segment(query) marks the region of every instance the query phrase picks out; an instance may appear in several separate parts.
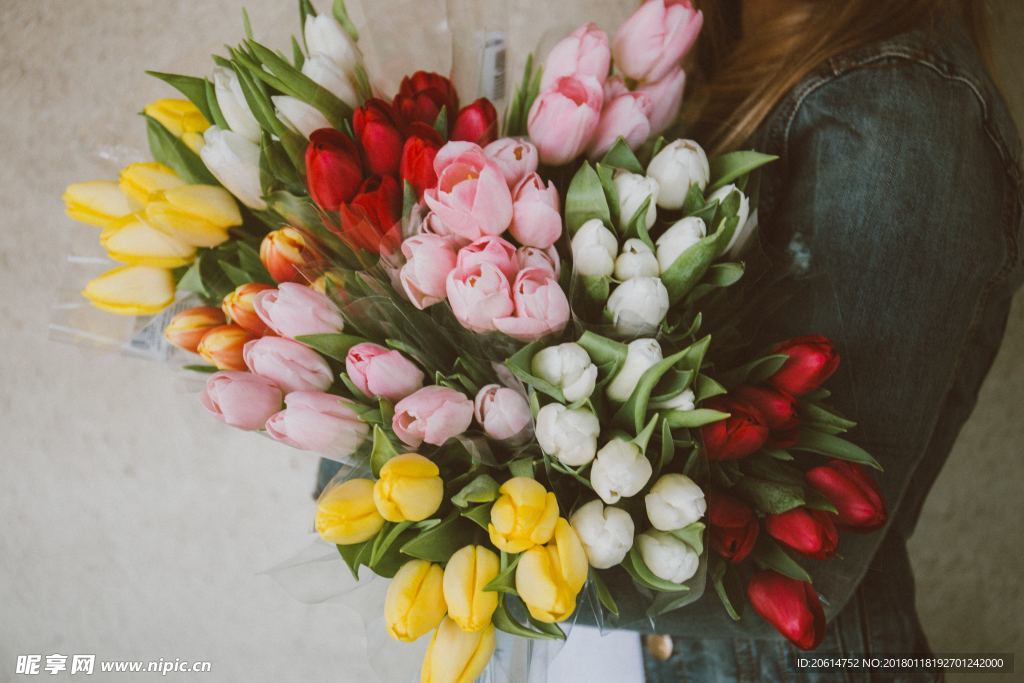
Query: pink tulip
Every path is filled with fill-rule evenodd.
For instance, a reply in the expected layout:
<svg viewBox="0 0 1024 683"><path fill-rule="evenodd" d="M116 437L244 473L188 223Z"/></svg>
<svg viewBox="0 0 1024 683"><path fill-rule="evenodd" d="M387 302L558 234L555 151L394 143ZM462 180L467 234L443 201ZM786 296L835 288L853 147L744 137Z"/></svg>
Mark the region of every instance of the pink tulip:
<svg viewBox="0 0 1024 683"><path fill-rule="evenodd" d="M485 236L460 249L457 256L456 267L463 271L469 271L484 263L488 263L498 268L510 282L514 279L518 269L516 258L516 247L503 238L494 236Z"/></svg>
<svg viewBox="0 0 1024 683"><path fill-rule="evenodd" d="M473 403L463 394L455 390L438 385L433 385L422 388L397 403L392 423L393 432L405 443L411 447L416 448L423 442L440 446L450 438L462 434L470 426L473 416Z"/></svg>
<svg viewBox="0 0 1024 683"><path fill-rule="evenodd" d="M519 270L523 270L529 268L540 268L549 272L552 277L557 279L560 273L560 259L557 250L553 246L546 249L542 249L527 246L517 249L516 256Z"/></svg>
<svg viewBox="0 0 1024 683"><path fill-rule="evenodd" d="M546 185L538 174L532 173L523 178L513 191L513 218L509 231L515 239L525 246L532 246L544 249L552 246L562 234L562 221L559 209L559 193L551 181Z"/></svg>
<svg viewBox="0 0 1024 683"><path fill-rule="evenodd" d="M649 118L652 108L652 103L649 96L642 92L631 92L627 90L610 99L606 99L597 128L588 148L588 156L592 159L598 159L610 149L619 137L623 137L630 149L636 149L648 139L651 129Z"/></svg>
<svg viewBox="0 0 1024 683"><path fill-rule="evenodd" d="M211 375L200 397L201 405L218 419L232 426L247 430L255 430L262 429L267 419L281 408L283 395L280 389L271 381L248 372L232 371L221 371Z"/></svg>
<svg viewBox="0 0 1024 683"><path fill-rule="evenodd" d="M488 436L499 441L516 440L523 435L532 418L529 406L522 394L510 388L495 384L485 385L477 394L474 403L474 415L477 422Z"/></svg>
<svg viewBox="0 0 1024 683"><path fill-rule="evenodd" d="M544 336L562 331L567 324L570 314L570 308L565 294L557 282L548 271L538 268L520 271L512 288L515 307L515 316L497 318L493 321L496 329L520 341L532 341Z"/></svg>
<svg viewBox="0 0 1024 683"><path fill-rule="evenodd" d="M286 408L269 418L265 424L269 435L276 440L298 449L312 451L335 458L345 458L352 455L365 441L369 431L368 426L360 420L349 401L339 396L320 392L302 391L289 393L285 399Z"/></svg>
<svg viewBox="0 0 1024 683"><path fill-rule="evenodd" d="M644 93L651 99L650 126L650 135L654 136L662 132L674 123L678 116L682 101L686 80L685 72L680 66L671 71L659 81L641 84L635 92Z"/></svg>
<svg viewBox="0 0 1024 683"><path fill-rule="evenodd" d="M421 310L444 300L447 274L455 267L456 257L454 245L449 238L429 233L423 233L406 238L402 243L401 250L406 260L399 273L399 279L402 288L412 303Z"/></svg>
<svg viewBox="0 0 1024 683"><path fill-rule="evenodd" d="M688 0L680 2L667 2L663 0L648 0L627 19L614 36L612 47L616 67L623 74L637 81L656 82L663 78L676 68L695 42L703 23L703 14L694 9Z"/></svg>
<svg viewBox="0 0 1024 683"><path fill-rule="evenodd" d="M287 394L296 391L323 391L329 388L333 382L333 374L329 365L318 353L298 342L281 337L264 337L246 343L243 349L244 362L250 371L273 382Z"/></svg>
<svg viewBox="0 0 1024 683"><path fill-rule="evenodd" d="M537 146L540 160L546 164L558 166L566 164L580 155L586 147L598 125L603 101L603 96L600 82L591 77L580 77L566 76L557 80L537 97L529 111L527 126L531 140Z"/></svg>
<svg viewBox="0 0 1024 683"><path fill-rule="evenodd" d="M362 343L354 346L347 352L345 364L348 376L359 390L365 395L372 398L383 397L393 401L402 399L422 387L425 375L418 367L399 352L373 343Z"/></svg>
<svg viewBox="0 0 1024 683"><path fill-rule="evenodd" d="M515 310L508 278L493 264L484 262L472 269L464 270L457 268L449 274L446 284L446 291L449 303L456 318L465 328L478 333L493 331L495 327L494 319L512 315Z"/></svg>
<svg viewBox="0 0 1024 683"><path fill-rule="evenodd" d="M503 173L497 164L485 155L484 151L476 144L465 142L450 142L439 150L434 161L434 168L438 177L437 186L424 191L424 201L448 232L466 240L471 241L485 235L496 235L502 233L512 220L512 198Z"/></svg>
<svg viewBox="0 0 1024 683"><path fill-rule="evenodd" d="M484 149L485 154L495 162L501 170L510 189L514 188L523 177L536 171L538 166L538 155L537 148L528 140L521 138L501 138L489 144Z"/></svg>
<svg viewBox="0 0 1024 683"><path fill-rule="evenodd" d="M305 335L338 333L342 331L344 324L340 311L330 298L306 286L295 283L280 283L277 289L265 290L256 295L253 305L254 310L261 320L276 334L290 338Z"/></svg>
<svg viewBox="0 0 1024 683"><path fill-rule="evenodd" d="M590 76L602 84L609 73L611 55L607 34L593 23L588 23L583 25L557 43L548 54L543 66L543 72L540 88L545 91L558 79L567 76Z"/></svg>

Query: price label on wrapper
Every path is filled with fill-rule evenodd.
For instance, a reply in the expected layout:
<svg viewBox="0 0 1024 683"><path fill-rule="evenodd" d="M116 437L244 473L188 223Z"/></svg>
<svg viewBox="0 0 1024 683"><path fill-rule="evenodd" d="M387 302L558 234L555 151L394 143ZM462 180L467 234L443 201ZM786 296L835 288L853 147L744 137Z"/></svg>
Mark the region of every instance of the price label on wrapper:
<svg viewBox="0 0 1024 683"><path fill-rule="evenodd" d="M176 302L157 315L137 317L135 321L135 331L132 337L121 347L128 354L162 362L168 361L175 352L175 348L164 338L163 331L172 318L180 312L196 305L193 298L189 297L184 300Z"/></svg>
<svg viewBox="0 0 1024 683"><path fill-rule="evenodd" d="M496 103L503 101L505 96L506 48L506 37L504 32L498 31L485 32L481 60L481 72L479 88L481 95Z"/></svg>

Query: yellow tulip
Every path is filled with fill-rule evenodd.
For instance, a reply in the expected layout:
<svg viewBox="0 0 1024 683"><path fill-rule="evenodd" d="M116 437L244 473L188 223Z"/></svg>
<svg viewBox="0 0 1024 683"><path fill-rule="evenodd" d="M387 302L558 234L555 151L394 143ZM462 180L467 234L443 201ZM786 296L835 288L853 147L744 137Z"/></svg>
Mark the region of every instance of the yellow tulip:
<svg viewBox="0 0 1024 683"><path fill-rule="evenodd" d="M158 229L194 247L215 247L228 239L228 228L242 224L242 217L234 198L223 188L210 185L186 185L167 190L145 205L145 214L148 222Z"/></svg>
<svg viewBox="0 0 1024 683"><path fill-rule="evenodd" d="M545 623L552 623L565 620L575 611L577 596L585 584L588 571L588 561L583 546L576 533L564 518L558 518L553 540L545 546L532 548L523 554L516 568L515 584L517 592L534 618Z"/></svg>
<svg viewBox="0 0 1024 683"><path fill-rule="evenodd" d="M473 683L483 671L495 650L496 638L494 625L489 625L481 632L465 632L451 619L445 618L435 632L423 660L420 683Z"/></svg>
<svg viewBox="0 0 1024 683"><path fill-rule="evenodd" d="M189 100L168 98L157 100L147 105L144 109L145 114L155 119L167 128L170 133L181 140L193 151L198 153L204 143L202 134L211 124L197 107Z"/></svg>
<svg viewBox="0 0 1024 683"><path fill-rule="evenodd" d="M100 237L100 244L105 248L112 259L134 265L146 265L164 268L173 268L190 263L195 258L195 248L155 228L139 217L130 217L123 222L104 229Z"/></svg>
<svg viewBox="0 0 1024 683"><path fill-rule="evenodd" d="M437 511L442 501L444 488L437 465L423 456L415 453L408 453L391 458L380 470L380 479L374 484L373 497L378 510L383 518L391 522L412 521L422 521Z"/></svg>
<svg viewBox="0 0 1024 683"><path fill-rule="evenodd" d="M63 194L67 215L74 220L105 229L122 220L135 211L136 207L122 191L116 181L101 180L70 184Z"/></svg>
<svg viewBox="0 0 1024 683"><path fill-rule="evenodd" d="M165 269L148 266L122 266L107 272L89 282L81 294L98 308L112 313L124 315L152 315L162 310L174 301L175 293L175 284L171 272Z"/></svg>
<svg viewBox="0 0 1024 683"><path fill-rule="evenodd" d="M547 491L538 481L525 477L516 477L505 482L499 489L500 495L492 507L488 529L491 543L500 550L511 553L519 553L536 545L546 543L551 539L558 516L558 505L554 494Z"/></svg>
<svg viewBox="0 0 1024 683"><path fill-rule="evenodd" d="M442 587L443 570L440 566L423 560L413 560L403 565L395 575L388 587L385 599L384 612L388 633L398 641L413 641L437 627L445 614L446 608Z"/></svg>
<svg viewBox="0 0 1024 683"><path fill-rule="evenodd" d="M498 594L493 591L485 591L484 587L497 576L500 570L500 564L498 556L486 547L477 545L468 545L455 552L450 558L444 570L443 590L449 618L455 621L462 630L472 632L481 631L491 624L491 618L498 605Z"/></svg>
<svg viewBox="0 0 1024 683"><path fill-rule="evenodd" d="M176 175L174 171L166 165L156 162L132 163L124 168L121 173L119 183L121 189L127 196L140 205L144 205L156 197L158 193L185 185L184 181Z"/></svg>
<svg viewBox="0 0 1024 683"><path fill-rule="evenodd" d="M315 525L316 530L325 541L339 545L349 545L364 542L375 536L383 526L384 520L377 511L373 499L373 481L366 479L351 479L324 492L317 502Z"/></svg>

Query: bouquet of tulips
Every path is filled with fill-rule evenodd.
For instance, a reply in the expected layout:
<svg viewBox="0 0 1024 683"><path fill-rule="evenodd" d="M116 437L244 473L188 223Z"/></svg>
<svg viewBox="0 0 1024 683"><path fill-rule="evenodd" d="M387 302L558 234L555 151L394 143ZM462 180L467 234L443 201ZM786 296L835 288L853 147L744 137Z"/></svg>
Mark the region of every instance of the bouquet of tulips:
<svg viewBox="0 0 1024 683"><path fill-rule="evenodd" d="M586 607L588 621L644 631L712 589L735 620L747 602L800 648L814 648L824 636L824 611L800 558L826 559L837 550L838 530L873 531L885 522L885 506L865 466L880 469L872 456L839 435L855 425L828 407L825 384L840 360L830 340L813 336L786 340L759 354L720 340L736 336L713 313L739 297L755 222L756 170L773 158L747 150L709 159L696 141L665 137L681 106L685 76L681 63L700 31L703 16L686 2L648 1L610 38L591 23L560 40L540 66L530 60L502 118L487 98L464 105L449 79L415 71L392 97L374 90L344 3L323 14L301 0L302 35L289 58L249 38L216 58L212 78L155 73L188 99L153 102L144 110L154 162L129 165L119 179L73 184L64 194L71 217L102 228L100 242L119 266L87 284L83 293L94 305L116 314L155 316L171 344L199 356L189 368L209 375L200 401L216 418L343 464L317 500L315 528L357 578L368 573L391 579L382 608L389 635L404 642L430 636L421 681L471 681L484 670L495 648L496 630L525 638L562 640L564 624Z"/></svg>

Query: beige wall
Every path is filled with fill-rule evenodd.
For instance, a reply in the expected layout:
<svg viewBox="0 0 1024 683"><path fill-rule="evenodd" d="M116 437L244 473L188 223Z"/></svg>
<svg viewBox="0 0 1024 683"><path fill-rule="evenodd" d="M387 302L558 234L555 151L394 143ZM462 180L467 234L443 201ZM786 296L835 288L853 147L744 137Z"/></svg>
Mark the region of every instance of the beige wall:
<svg viewBox="0 0 1024 683"><path fill-rule="evenodd" d="M141 73L146 67L197 73L206 69L206 53L241 37L239 0L3 0L0 4L0 216L0 316L4 330L0 339L0 453L0 678L7 679L17 653L96 653L105 658L210 659L217 680L363 680L367 668L358 661L357 619L336 607L299 605L257 572L303 546L314 461L262 438L222 428L204 415L166 368L49 342L46 331L54 288L65 279L63 257L70 244L95 238L88 227L74 226L61 216L60 192L67 182L114 172L96 154L109 144L144 145L144 131L134 111L167 90ZM919 579L918 602L928 635L938 651L1024 651L1021 590L1024 556L1019 550L1024 431L1024 305L1018 299L1004 345L982 397L926 507L912 550ZM592 11L607 22L628 12L627 3L448 0L457 10L491 18L504 9L515 44L534 46L546 41L542 29L571 27ZM1024 113L1023 63L1017 47L1024 23L1020 4L1008 1L998 28L1005 89L1018 114ZM404 52L427 49L431 38L401 29L392 1L365 1L377 11L375 26L391 47L380 61L400 62ZM247 0L255 24L280 39L293 25L292 0ZM449 48L427 51L432 60L446 61Z"/></svg>

